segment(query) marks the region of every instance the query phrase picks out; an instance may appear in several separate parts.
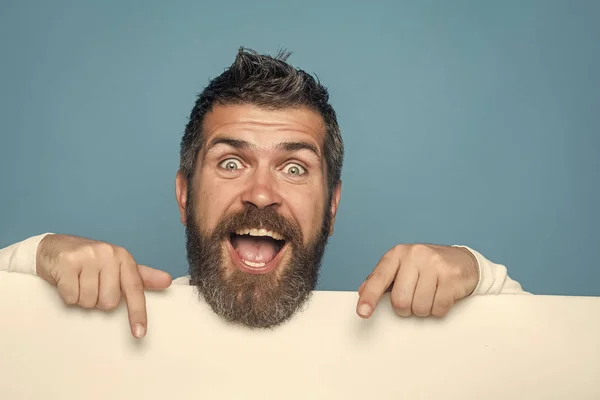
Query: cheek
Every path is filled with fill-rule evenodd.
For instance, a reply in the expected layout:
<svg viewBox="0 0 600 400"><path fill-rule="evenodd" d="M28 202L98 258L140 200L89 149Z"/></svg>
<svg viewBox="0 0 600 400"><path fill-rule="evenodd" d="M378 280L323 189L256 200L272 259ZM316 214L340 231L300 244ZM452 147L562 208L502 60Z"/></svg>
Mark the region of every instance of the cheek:
<svg viewBox="0 0 600 400"><path fill-rule="evenodd" d="M309 192L299 193L293 196L288 196L288 202L290 209L301 229L306 243L312 239L320 228L323 221L324 201L324 194L316 191Z"/></svg>
<svg viewBox="0 0 600 400"><path fill-rule="evenodd" d="M214 207L210 200L213 196L212 195L212 191L203 188L197 192L194 201L195 199L195 213L197 221L198 227L204 232L210 231L214 227L211 219L210 221L210 216L215 214L213 209Z"/></svg>
<svg viewBox="0 0 600 400"><path fill-rule="evenodd" d="M205 179L202 184L198 184L195 199L195 209L198 226L202 229L209 232L215 228L226 213L229 207L232 205L236 195L229 186L209 179Z"/></svg>

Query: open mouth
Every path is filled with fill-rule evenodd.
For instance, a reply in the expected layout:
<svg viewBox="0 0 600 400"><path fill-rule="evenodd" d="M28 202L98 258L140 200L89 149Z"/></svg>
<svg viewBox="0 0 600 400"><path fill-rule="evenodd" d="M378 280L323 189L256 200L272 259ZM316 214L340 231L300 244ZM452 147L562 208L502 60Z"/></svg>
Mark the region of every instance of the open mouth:
<svg viewBox="0 0 600 400"><path fill-rule="evenodd" d="M240 229L229 235L229 248L233 261L241 269L250 273L265 273L274 269L277 265L286 248L286 241L282 235L276 232L262 228L249 228L245 229Z"/></svg>

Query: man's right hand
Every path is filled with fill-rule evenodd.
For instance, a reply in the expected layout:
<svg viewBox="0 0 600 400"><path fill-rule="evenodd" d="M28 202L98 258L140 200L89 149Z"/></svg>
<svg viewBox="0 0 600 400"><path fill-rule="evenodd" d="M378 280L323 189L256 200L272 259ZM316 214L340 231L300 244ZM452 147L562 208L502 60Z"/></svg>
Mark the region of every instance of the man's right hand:
<svg viewBox="0 0 600 400"><path fill-rule="evenodd" d="M67 305L77 304L85 308L97 308L110 311L118 306L123 295L127 305L131 332L134 337L140 338L145 336L147 327L147 316L144 289L156 290L165 289L171 285L172 279L168 273L142 265L138 265L131 254L124 248L107 243L69 235L51 234L43 238L38 247L36 261L37 275L57 286L59 295Z"/></svg>

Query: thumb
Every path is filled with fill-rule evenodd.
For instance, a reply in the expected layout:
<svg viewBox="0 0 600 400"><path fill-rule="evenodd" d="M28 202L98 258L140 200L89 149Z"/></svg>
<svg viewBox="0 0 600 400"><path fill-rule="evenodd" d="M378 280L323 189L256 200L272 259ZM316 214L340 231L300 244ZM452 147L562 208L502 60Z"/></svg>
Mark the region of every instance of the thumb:
<svg viewBox="0 0 600 400"><path fill-rule="evenodd" d="M142 279L145 289L155 290L159 290L168 288L172 284L172 279L171 275L164 271L156 269L143 265L138 265L138 270Z"/></svg>

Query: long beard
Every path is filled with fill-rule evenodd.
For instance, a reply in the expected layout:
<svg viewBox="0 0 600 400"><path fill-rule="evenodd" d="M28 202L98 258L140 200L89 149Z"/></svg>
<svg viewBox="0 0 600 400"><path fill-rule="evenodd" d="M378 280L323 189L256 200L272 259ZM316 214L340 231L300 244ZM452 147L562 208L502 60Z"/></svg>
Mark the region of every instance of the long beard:
<svg viewBox="0 0 600 400"><path fill-rule="evenodd" d="M325 208L323 223L307 246L303 245L303 238L299 227L270 208L262 210L250 205L240 212L233 215L226 216L211 233L205 234L198 228L195 207L189 203L186 226L187 254L191 284L198 288L199 294L215 313L231 323L243 325L254 328L273 328L287 321L307 302L317 285L321 263L327 242L331 220L330 212ZM223 249L224 242L238 227L259 226L285 234L291 251L291 256L285 265L280 265L273 271L263 274L250 274L235 268L226 268L224 257L230 257Z"/></svg>

